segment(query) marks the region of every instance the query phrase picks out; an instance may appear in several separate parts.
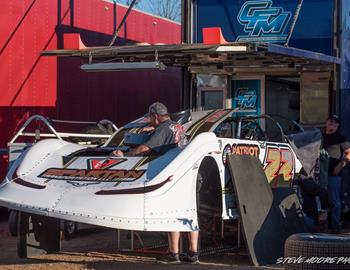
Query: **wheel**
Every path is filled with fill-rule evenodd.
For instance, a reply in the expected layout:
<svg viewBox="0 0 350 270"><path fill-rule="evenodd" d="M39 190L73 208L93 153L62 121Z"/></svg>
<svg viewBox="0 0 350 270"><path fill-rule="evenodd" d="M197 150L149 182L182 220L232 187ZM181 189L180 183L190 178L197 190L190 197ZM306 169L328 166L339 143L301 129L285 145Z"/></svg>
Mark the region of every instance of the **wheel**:
<svg viewBox="0 0 350 270"><path fill-rule="evenodd" d="M67 239L70 238L74 237L78 230L78 227L76 222L70 221L64 221L63 230L64 237Z"/></svg>
<svg viewBox="0 0 350 270"><path fill-rule="evenodd" d="M17 246L17 254L19 258L26 258L28 257L27 248L27 243L26 236L29 231L29 215L26 213L12 210L10 216L12 212L13 218L11 219L16 220L16 226ZM9 220L9 224L14 223L14 221L10 222L10 218Z"/></svg>
<svg viewBox="0 0 350 270"><path fill-rule="evenodd" d="M12 210L10 212L8 221L10 234L15 237L19 236L18 235L18 211Z"/></svg>
<svg viewBox="0 0 350 270"><path fill-rule="evenodd" d="M313 234L304 233L300 234L294 234L287 239L285 243L285 258L302 258L302 263L286 263L283 265L286 270L309 269L349 269L350 267L349 260L345 263L341 261L341 257L348 259L350 256L350 238L345 236L338 236L327 234Z"/></svg>

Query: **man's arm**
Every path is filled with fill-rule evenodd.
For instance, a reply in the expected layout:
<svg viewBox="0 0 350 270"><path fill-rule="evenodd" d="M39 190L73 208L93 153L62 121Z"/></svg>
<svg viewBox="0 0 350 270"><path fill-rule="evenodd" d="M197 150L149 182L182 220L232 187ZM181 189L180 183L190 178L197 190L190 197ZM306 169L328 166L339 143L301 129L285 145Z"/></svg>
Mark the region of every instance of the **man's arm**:
<svg viewBox="0 0 350 270"><path fill-rule="evenodd" d="M116 150L112 152L112 155L120 157L127 156L142 156L148 154L151 150L148 146L144 145L139 145L134 149L125 153L124 153L120 150Z"/></svg>
<svg viewBox="0 0 350 270"><path fill-rule="evenodd" d="M138 146L134 149L125 153L119 150L112 152L114 156L132 156L145 155L151 152L151 150L161 145L165 144L163 131L159 130L156 129L152 134L148 141L144 142L144 144Z"/></svg>
<svg viewBox="0 0 350 270"><path fill-rule="evenodd" d="M347 164L350 160L350 148L346 148L343 152L344 153L344 157L339 164L335 167L334 172L335 175L339 175L341 172L341 171Z"/></svg>
<svg viewBox="0 0 350 270"><path fill-rule="evenodd" d="M138 146L134 149L130 151L125 153L125 156L142 156L147 154L150 153L151 150L148 146L144 145L140 145Z"/></svg>
<svg viewBox="0 0 350 270"><path fill-rule="evenodd" d="M344 152L344 157L345 155L344 160L345 158L348 163L350 160L350 148L347 148Z"/></svg>

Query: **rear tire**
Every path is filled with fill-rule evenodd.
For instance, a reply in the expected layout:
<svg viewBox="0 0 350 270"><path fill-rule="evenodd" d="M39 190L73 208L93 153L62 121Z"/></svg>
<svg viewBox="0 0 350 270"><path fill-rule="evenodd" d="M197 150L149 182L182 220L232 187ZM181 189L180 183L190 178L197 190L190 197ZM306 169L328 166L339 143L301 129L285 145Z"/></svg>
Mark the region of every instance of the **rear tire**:
<svg viewBox="0 0 350 270"><path fill-rule="evenodd" d="M14 210L11 210L10 212L8 221L10 234L15 237L19 236L18 235L18 211Z"/></svg>
<svg viewBox="0 0 350 270"><path fill-rule="evenodd" d="M330 258L339 257L350 258L350 237L325 234L314 234L302 233L292 235L285 241L285 258L290 257L298 258L301 257L308 259L315 257L319 258ZM283 265L286 270L313 269L350 269L350 260L347 264L341 263L325 263L320 259L318 263L316 258L306 263L304 258L304 263L287 263Z"/></svg>

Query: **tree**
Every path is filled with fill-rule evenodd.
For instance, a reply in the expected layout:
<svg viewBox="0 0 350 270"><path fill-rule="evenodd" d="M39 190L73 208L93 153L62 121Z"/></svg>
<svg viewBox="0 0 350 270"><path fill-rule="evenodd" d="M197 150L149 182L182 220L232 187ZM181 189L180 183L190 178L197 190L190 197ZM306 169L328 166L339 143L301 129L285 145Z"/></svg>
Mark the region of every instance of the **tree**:
<svg viewBox="0 0 350 270"><path fill-rule="evenodd" d="M151 12L159 16L173 20L179 21L181 16L181 0L148 0L148 5Z"/></svg>
<svg viewBox="0 0 350 270"><path fill-rule="evenodd" d="M125 5L130 6L133 0L126 0L125 3ZM135 4L136 7L139 3L140 5L141 0L137 0Z"/></svg>
<svg viewBox="0 0 350 270"><path fill-rule="evenodd" d="M167 18L171 20L180 21L181 17L181 0L136 0L135 7L142 10L150 12L161 17ZM116 1L126 5L131 5L131 4L133 0L116 0Z"/></svg>
<svg viewBox="0 0 350 270"><path fill-rule="evenodd" d="M133 0L126 0L122 1L119 1L122 3L128 6L130 6ZM137 0L135 4L135 6L139 5L141 1L142 0Z"/></svg>

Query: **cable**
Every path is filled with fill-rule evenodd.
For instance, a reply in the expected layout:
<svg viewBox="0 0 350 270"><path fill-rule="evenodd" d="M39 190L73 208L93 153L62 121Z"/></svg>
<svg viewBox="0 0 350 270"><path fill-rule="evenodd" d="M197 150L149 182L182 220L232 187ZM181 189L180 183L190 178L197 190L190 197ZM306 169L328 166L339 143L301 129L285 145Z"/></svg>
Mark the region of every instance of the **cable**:
<svg viewBox="0 0 350 270"><path fill-rule="evenodd" d="M109 44L110 48L114 44L118 36L118 34L120 30L125 23L128 16L131 11L137 0L133 0L130 5L123 18L121 22L117 28L112 39Z"/></svg>
<svg viewBox="0 0 350 270"><path fill-rule="evenodd" d="M303 0L299 0L298 7L297 5L296 11L294 15L293 20L290 31L287 38L285 44L283 45L287 47L289 46L289 42L294 31L295 26L299 16L301 8L302 8Z"/></svg>

